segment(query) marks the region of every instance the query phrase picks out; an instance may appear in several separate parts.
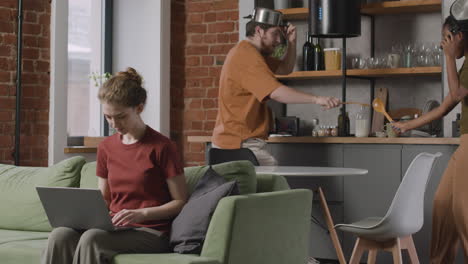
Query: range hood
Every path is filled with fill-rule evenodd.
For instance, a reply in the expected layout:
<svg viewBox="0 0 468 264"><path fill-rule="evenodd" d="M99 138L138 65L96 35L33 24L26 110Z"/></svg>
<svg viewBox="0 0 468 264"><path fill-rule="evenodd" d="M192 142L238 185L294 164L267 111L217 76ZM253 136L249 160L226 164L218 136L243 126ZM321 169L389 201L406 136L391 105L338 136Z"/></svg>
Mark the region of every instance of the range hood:
<svg viewBox="0 0 468 264"><path fill-rule="evenodd" d="M361 36L361 29L360 0L309 0L309 31L311 35L315 37L338 38L344 38Z"/></svg>

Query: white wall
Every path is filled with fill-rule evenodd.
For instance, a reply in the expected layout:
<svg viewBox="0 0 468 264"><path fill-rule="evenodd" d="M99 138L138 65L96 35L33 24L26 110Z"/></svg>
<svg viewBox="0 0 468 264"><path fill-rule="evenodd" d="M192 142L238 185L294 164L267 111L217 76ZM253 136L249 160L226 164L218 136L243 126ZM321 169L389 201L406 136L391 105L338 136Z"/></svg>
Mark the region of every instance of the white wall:
<svg viewBox="0 0 468 264"><path fill-rule="evenodd" d="M67 24L62 22L68 20L68 1L52 1L51 12L51 46L50 50L51 54L50 65L51 70L50 85L49 133L49 150L48 161L49 165L54 164L66 158L64 152L67 142L67 74L68 70L67 63L67 47L68 31Z"/></svg>
<svg viewBox="0 0 468 264"><path fill-rule="evenodd" d="M148 99L146 108L142 115L143 119L148 125L169 137L170 126L169 122L170 112L170 84L169 80L170 60L170 1L164 0L140 0L136 1L120 0L114 0L113 37L113 71L115 72L123 70L127 67L133 67L143 76L144 80L143 86L148 90Z"/></svg>
<svg viewBox="0 0 468 264"><path fill-rule="evenodd" d="M241 40L245 39L245 27L246 23L250 20L242 18L246 16L247 16L252 13L252 12L254 8L254 1L250 0L239 0L239 40Z"/></svg>

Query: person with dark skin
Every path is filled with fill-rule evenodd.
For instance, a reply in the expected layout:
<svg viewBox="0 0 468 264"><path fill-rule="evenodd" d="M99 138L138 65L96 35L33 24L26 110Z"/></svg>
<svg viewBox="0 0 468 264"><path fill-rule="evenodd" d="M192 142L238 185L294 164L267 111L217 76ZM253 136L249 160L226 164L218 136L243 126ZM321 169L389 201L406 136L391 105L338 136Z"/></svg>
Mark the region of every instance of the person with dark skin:
<svg viewBox="0 0 468 264"><path fill-rule="evenodd" d="M456 60L466 57L468 53L468 32L456 31L458 21L450 15L443 25L441 46L445 53L449 92L439 107L416 119L406 122L393 123L394 128L401 133L411 130L429 123L446 115L457 105L461 102L462 106L461 131L461 138L459 147L452 156L437 189L434 200L430 259L432 264L444 264L453 263L460 243L465 253L465 262L468 262L468 206L468 193L466 189L468 185L468 97L468 65L465 61L460 71L457 74Z"/></svg>

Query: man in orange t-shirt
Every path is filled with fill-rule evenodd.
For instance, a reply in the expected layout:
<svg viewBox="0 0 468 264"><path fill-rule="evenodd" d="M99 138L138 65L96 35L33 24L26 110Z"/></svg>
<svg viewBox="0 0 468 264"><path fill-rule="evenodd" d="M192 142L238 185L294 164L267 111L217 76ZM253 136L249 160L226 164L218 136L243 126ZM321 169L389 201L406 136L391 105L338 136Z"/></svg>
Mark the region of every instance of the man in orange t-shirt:
<svg viewBox="0 0 468 264"><path fill-rule="evenodd" d="M290 74L294 67L296 56L296 28L289 23L287 29L278 25L267 24L256 22L254 17L246 26L246 40L241 41L229 51L221 71L218 103L219 108L212 138L212 146L216 148L229 149L248 148L253 151L261 165L276 165L276 159L264 148L272 120L270 110L265 102L271 99L283 103L311 103L320 105L328 109L339 106L340 102L337 98L308 94L286 86L281 83L275 78L275 74ZM286 55L283 60L275 60L271 56L275 49L281 42L281 35L285 32L288 43L288 47Z"/></svg>

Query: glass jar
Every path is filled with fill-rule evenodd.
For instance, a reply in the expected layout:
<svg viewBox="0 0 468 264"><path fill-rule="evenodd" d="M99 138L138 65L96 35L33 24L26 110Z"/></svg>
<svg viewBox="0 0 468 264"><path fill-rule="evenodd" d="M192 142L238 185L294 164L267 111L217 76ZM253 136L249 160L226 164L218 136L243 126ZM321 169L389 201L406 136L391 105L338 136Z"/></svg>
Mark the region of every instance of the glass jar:
<svg viewBox="0 0 468 264"><path fill-rule="evenodd" d="M332 126L331 129L331 136L333 137L337 137L338 135L338 130L337 126Z"/></svg>
<svg viewBox="0 0 468 264"><path fill-rule="evenodd" d="M318 130L318 135L319 137L323 137L327 134L326 133L324 126L320 126Z"/></svg>
<svg viewBox="0 0 468 264"><path fill-rule="evenodd" d="M318 137L319 136L318 133L318 129L314 129L313 131L312 129L312 137Z"/></svg>
<svg viewBox="0 0 468 264"><path fill-rule="evenodd" d="M362 105L359 111L356 115L356 119L355 128L356 129L355 134L356 137L368 137L370 129L370 120L368 111L367 107L363 106Z"/></svg>
<svg viewBox="0 0 468 264"><path fill-rule="evenodd" d="M326 126L325 129L325 136L329 137L330 135L331 137L331 126Z"/></svg>

